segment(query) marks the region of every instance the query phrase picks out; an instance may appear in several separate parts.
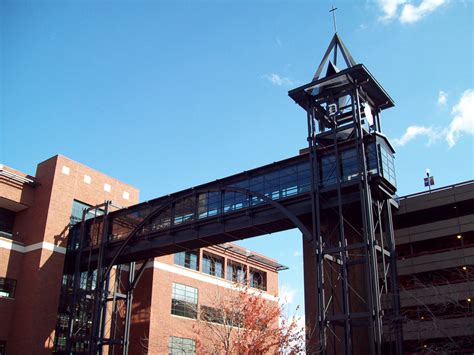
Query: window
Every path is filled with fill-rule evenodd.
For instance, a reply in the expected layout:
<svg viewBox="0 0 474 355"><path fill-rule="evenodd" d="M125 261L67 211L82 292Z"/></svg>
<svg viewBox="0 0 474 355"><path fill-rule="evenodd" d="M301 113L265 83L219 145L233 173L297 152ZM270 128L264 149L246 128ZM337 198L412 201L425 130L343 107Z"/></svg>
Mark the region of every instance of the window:
<svg viewBox="0 0 474 355"><path fill-rule="evenodd" d="M262 271L256 269L250 268L250 275L249 273L250 279L250 285L251 287L266 291L267 287L266 280L266 273Z"/></svg>
<svg viewBox="0 0 474 355"><path fill-rule="evenodd" d="M70 221L71 225L82 221L83 210L90 208L91 206L89 205L76 200L73 200L73 204L71 214ZM85 219L89 219L94 217L97 216L103 215L103 211L99 209L93 209L86 214Z"/></svg>
<svg viewBox="0 0 474 355"><path fill-rule="evenodd" d="M169 354L172 355L182 355L195 354L196 352L195 345L195 341L192 339L183 338L175 337L171 336L169 339Z"/></svg>
<svg viewBox="0 0 474 355"><path fill-rule="evenodd" d="M246 266L242 264L232 261L229 260L227 263L227 280L235 282L244 283L246 280Z"/></svg>
<svg viewBox="0 0 474 355"><path fill-rule="evenodd" d="M13 279L6 278L0 277L0 297L3 298L14 298L15 290L17 281Z"/></svg>
<svg viewBox="0 0 474 355"><path fill-rule="evenodd" d="M200 311L200 318L205 321L210 322L222 324L224 323L223 310L212 307L206 306L201 306Z"/></svg>
<svg viewBox="0 0 474 355"><path fill-rule="evenodd" d="M379 145L380 149L380 164L382 168L382 174L385 179L386 179L395 186L396 186L396 180L394 162L394 157L392 153L386 148L382 145Z"/></svg>
<svg viewBox="0 0 474 355"><path fill-rule="evenodd" d="M58 317L58 324L59 328L64 329L66 329L68 326L69 318L67 314L59 314Z"/></svg>
<svg viewBox="0 0 474 355"><path fill-rule="evenodd" d="M221 257L208 253L203 253L203 262L202 266L203 270L202 271L207 274L223 278L224 276L224 259Z"/></svg>
<svg viewBox="0 0 474 355"><path fill-rule="evenodd" d="M187 252L182 252L175 254L174 259L174 263L181 266L195 270L198 270L198 256L197 251L185 251Z"/></svg>
<svg viewBox="0 0 474 355"><path fill-rule="evenodd" d="M321 182L322 186L329 186L334 184L337 182L336 159L335 155L324 155L321 159L321 175L322 173Z"/></svg>
<svg viewBox="0 0 474 355"><path fill-rule="evenodd" d="M171 314L184 317L196 319L197 317L198 290L195 288L177 283L172 283L172 297Z"/></svg>
<svg viewBox="0 0 474 355"><path fill-rule="evenodd" d="M15 212L11 211L8 210L0 207L0 237L5 237L11 239L12 237L12 232L15 219Z"/></svg>
<svg viewBox="0 0 474 355"><path fill-rule="evenodd" d="M81 272L80 279L80 289L85 290L94 290L96 286L97 280L97 270L93 270L92 272L86 272L88 271Z"/></svg>
<svg viewBox="0 0 474 355"><path fill-rule="evenodd" d="M342 177L343 181L348 181L359 176L359 163L356 149L348 149L341 151L340 156L342 167Z"/></svg>

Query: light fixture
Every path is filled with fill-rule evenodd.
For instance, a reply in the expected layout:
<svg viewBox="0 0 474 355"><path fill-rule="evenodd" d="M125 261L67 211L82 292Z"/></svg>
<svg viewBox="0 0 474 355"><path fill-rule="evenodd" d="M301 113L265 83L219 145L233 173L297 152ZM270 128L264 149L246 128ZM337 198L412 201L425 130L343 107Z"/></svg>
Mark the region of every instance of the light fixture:
<svg viewBox="0 0 474 355"><path fill-rule="evenodd" d="M472 300L471 298L468 298L467 301L468 302L470 303Z"/></svg>
<svg viewBox="0 0 474 355"><path fill-rule="evenodd" d="M424 320L424 316L421 316L421 320Z"/></svg>
<svg viewBox="0 0 474 355"><path fill-rule="evenodd" d="M461 239L462 237L460 234L456 236L457 239Z"/></svg>
<svg viewBox="0 0 474 355"><path fill-rule="evenodd" d="M423 345L424 348L428 348L427 347L426 343L425 345Z"/></svg>
<svg viewBox="0 0 474 355"><path fill-rule="evenodd" d="M466 271L467 270L467 266L463 266L462 269L462 270Z"/></svg>

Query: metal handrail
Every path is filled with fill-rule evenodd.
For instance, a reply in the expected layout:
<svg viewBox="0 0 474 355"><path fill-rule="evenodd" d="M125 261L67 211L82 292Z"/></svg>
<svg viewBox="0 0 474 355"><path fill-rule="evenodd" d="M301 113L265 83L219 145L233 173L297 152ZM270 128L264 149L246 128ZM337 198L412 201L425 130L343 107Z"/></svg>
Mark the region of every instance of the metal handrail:
<svg viewBox="0 0 474 355"><path fill-rule="evenodd" d="M424 191L411 194L400 197L399 196L399 200L402 200L410 198L424 195L429 194L433 192L438 192L443 190L447 190L462 186L468 185L470 184L474 184L474 180L467 180L462 182L434 189L430 191Z"/></svg>

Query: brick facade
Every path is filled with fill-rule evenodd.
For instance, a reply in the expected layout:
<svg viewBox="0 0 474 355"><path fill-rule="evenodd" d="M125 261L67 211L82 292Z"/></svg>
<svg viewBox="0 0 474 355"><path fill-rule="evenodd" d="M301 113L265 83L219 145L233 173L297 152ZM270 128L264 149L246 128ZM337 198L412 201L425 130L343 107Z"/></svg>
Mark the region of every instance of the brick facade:
<svg viewBox="0 0 474 355"><path fill-rule="evenodd" d="M0 296L0 343L6 342L6 354L46 354L52 352L68 228L74 199L90 206L111 200L114 206L129 206L139 202L139 190L61 155L57 155L39 164L34 177L5 166L0 166L0 217L2 221L0 233L0 278L16 280L16 287L13 297ZM173 282L197 288L199 293L199 304L204 304L221 289L230 288L231 282L219 277L208 275L202 271L203 250L199 250L199 266L197 271L175 264L173 255L156 258L149 266L135 291L132 318L130 354L139 354L143 352L145 339L151 339L145 345L153 353L167 352L169 336L192 337L193 320L171 315L171 296ZM247 266L247 272L251 267L266 273L266 289L261 296L277 302L278 290L278 274L276 269L261 262L266 257L259 256L260 262L253 260L243 251L232 245L233 250L222 247L211 247L205 250L224 259L224 271L227 260L232 260Z"/></svg>

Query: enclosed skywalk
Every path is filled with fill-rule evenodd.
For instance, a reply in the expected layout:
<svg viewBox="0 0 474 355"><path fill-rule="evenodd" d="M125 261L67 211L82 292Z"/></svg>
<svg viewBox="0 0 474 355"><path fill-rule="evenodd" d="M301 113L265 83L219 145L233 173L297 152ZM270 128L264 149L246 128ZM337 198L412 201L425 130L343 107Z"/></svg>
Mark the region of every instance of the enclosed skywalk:
<svg viewBox="0 0 474 355"><path fill-rule="evenodd" d="M277 202L302 221L311 213L310 183L311 179L308 154L303 151L300 155L188 189L184 190L117 211L109 213L107 218L104 262L110 261L123 242L134 231L134 236L117 258L116 263L144 259L218 243L219 244L298 227L269 200ZM387 195L394 191L395 184L393 149L382 134L367 134L367 166L372 179L385 182ZM344 194L344 202L348 204L359 199L358 183L359 183L355 148L349 146L339 152L342 165L342 188L348 192ZM334 193L336 182L335 159L333 154L322 154L320 159L321 169L321 191L325 196L322 208L332 208L338 203ZM102 223L103 215L92 219L93 214L89 213L89 219L84 223L85 234L84 239L93 242L83 246L83 253L90 254L90 258L81 260L81 264L95 263L98 257L99 231L103 234ZM74 255L74 249L80 244L75 239L80 236L81 225L72 230L69 246L69 253ZM350 136L352 128L349 126L337 133L342 137Z"/></svg>

